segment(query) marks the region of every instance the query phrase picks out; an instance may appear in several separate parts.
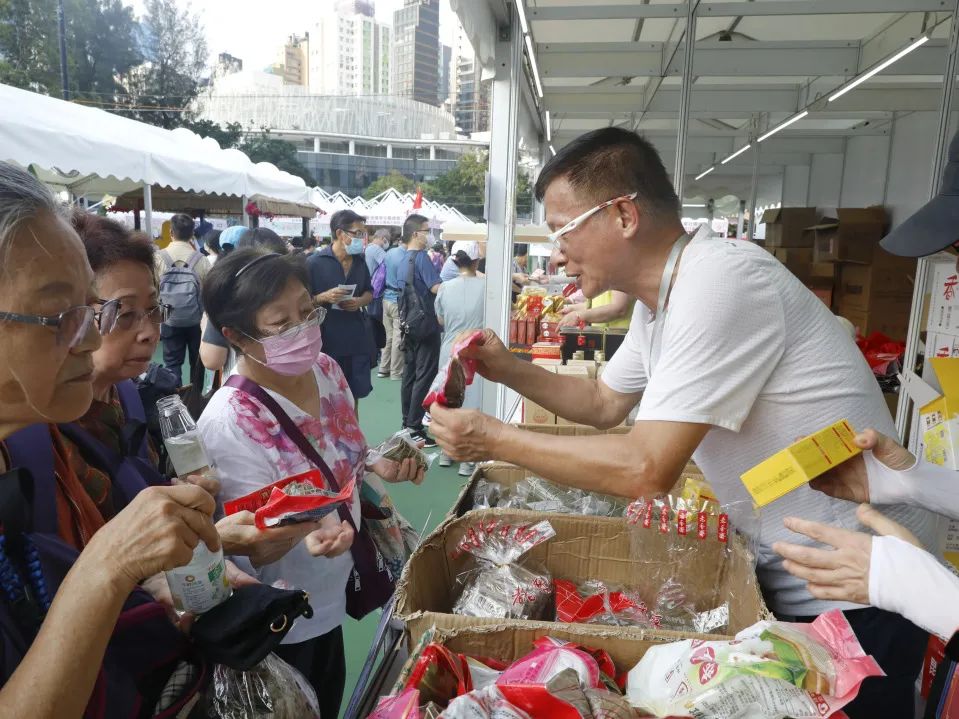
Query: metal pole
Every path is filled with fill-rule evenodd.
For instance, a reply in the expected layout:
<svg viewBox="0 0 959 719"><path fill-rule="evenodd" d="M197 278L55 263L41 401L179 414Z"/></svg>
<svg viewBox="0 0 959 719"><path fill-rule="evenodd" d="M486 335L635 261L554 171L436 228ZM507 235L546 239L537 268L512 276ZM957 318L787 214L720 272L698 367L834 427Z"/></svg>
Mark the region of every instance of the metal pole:
<svg viewBox="0 0 959 719"><path fill-rule="evenodd" d="M242 224L247 227L251 226L250 223L250 217L246 209L249 201L247 196L243 195L241 198L242 220Z"/></svg>
<svg viewBox="0 0 959 719"><path fill-rule="evenodd" d="M144 182L143 187L144 211L144 231L151 240L154 239L152 217L152 188L150 184Z"/></svg>
<svg viewBox="0 0 959 719"><path fill-rule="evenodd" d="M954 9L951 23L950 42L943 75L943 84L939 110L939 122L932 168L933 174L930 183L929 198L935 196L941 186L941 173L945 163L949 140L948 135L959 52L959 4ZM920 333L925 329L921 326L924 299L929 280L929 260L920 257L917 266L904 360L904 367L910 370L914 368L919 356ZM896 425L899 437L904 443L914 412L911 401L906 393L900 392L897 408ZM918 443L918 435L914 430L908 438L908 446L914 451ZM918 422L913 422L912 427L916 427Z"/></svg>
<svg viewBox="0 0 959 719"><path fill-rule="evenodd" d="M755 143L753 150L753 164L752 179L749 206L749 224L748 237L749 241L753 241L755 230L757 223L755 218L758 189L758 185L761 147L760 143Z"/></svg>
<svg viewBox="0 0 959 719"><path fill-rule="evenodd" d="M65 18L64 7L64 0L58 0L58 6L57 10L60 60L60 67L62 91L62 99L69 101L70 97L68 82Z"/></svg>
<svg viewBox="0 0 959 719"><path fill-rule="evenodd" d="M700 0L690 0L687 5L687 21L685 33L685 47L678 130L673 180L674 187L681 202L682 202L685 179L685 161L690 103L693 77L693 69L696 35L696 11Z"/></svg>
<svg viewBox="0 0 959 719"><path fill-rule="evenodd" d="M744 219L746 204L746 200L740 200L736 235L736 239L739 240L743 239Z"/></svg>
<svg viewBox="0 0 959 719"><path fill-rule="evenodd" d="M515 218L515 191L518 160L518 121L522 103L520 88L522 77L522 36L514 4L510 4L510 21L500 28L498 40L495 47L495 74L492 84L491 138L489 161L489 201L486 208L488 228L485 318L486 325L504 339L508 337L510 311L511 263ZM482 408L485 413L506 420L511 408L508 404L506 385L483 382Z"/></svg>

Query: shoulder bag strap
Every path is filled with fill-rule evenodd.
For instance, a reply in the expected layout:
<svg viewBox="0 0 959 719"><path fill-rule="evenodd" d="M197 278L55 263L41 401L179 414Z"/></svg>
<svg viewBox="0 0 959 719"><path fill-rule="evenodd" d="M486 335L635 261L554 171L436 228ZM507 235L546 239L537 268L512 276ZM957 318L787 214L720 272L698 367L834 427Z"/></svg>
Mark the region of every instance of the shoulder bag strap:
<svg viewBox="0 0 959 719"><path fill-rule="evenodd" d="M166 249L160 251L160 256L164 264L164 271L171 269L174 263L172 256Z"/></svg>
<svg viewBox="0 0 959 719"><path fill-rule="evenodd" d="M414 252L409 252L409 263L407 276L406 283L407 286L414 285L415 258L416 256ZM413 289L415 290L415 285Z"/></svg>
<svg viewBox="0 0 959 719"><path fill-rule="evenodd" d="M4 442L10 455L12 468L20 467L28 469L33 477L34 494L33 513L33 531L57 535L58 529L56 502L57 481L55 476L54 449L49 426L45 424L35 424L20 430L6 438Z"/></svg>

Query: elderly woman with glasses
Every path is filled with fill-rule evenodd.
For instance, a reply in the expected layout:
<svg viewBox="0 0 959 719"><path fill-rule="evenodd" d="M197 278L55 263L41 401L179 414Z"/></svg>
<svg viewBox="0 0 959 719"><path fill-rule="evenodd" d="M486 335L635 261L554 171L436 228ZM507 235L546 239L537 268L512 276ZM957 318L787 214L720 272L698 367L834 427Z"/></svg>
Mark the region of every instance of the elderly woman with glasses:
<svg viewBox="0 0 959 719"><path fill-rule="evenodd" d="M147 488L106 523L95 501L70 464L61 435L52 424L73 422L87 411L93 397L94 354L100 346L100 333L115 324L120 303L100 299L84 248L51 191L29 173L0 162L0 473L0 706L13 714L40 718L129 717L154 704L182 651L182 638L159 605L137 587L141 579L186 564L201 539L214 549L220 545L211 517L216 502L205 490L191 485Z"/></svg>
<svg viewBox="0 0 959 719"><path fill-rule="evenodd" d="M211 323L219 329L239 354L235 376L213 396L198 424L210 459L217 464L222 484L221 497L225 502L251 493L282 479L321 467L316 460L318 455L341 489L354 479L358 489L369 471L388 481L422 481L423 475L412 459L399 464L383 459L368 464L368 448L354 411L354 399L340 366L322 351L321 325L328 311L313 304L306 267L300 257L242 249L218 261L203 286L203 301ZM341 627L346 611L345 589L354 565L350 549L354 535L349 523L329 515L321 521L337 535L329 540L323 559L309 553L309 541L293 548L282 560L256 568L247 567L239 557L236 562L267 584L281 580L309 592L314 614L310 620L299 619L276 653L302 671L318 692L322 719L337 718L345 681L345 661ZM348 505L354 525L359 524L359 488ZM291 424L280 425L284 414L295 427L295 437L289 432Z"/></svg>

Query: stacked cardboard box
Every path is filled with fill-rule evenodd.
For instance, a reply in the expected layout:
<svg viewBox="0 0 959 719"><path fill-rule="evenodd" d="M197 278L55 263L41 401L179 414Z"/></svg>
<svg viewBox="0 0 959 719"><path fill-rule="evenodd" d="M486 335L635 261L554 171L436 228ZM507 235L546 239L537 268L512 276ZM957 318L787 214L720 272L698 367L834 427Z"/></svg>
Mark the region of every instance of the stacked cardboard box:
<svg viewBox="0 0 959 719"><path fill-rule="evenodd" d="M814 247L815 235L807 230L817 221L816 208L808 207L772 208L763 214L763 221L766 225L766 248L827 305L831 307L834 278L834 267L829 263L815 262L814 257Z"/></svg>

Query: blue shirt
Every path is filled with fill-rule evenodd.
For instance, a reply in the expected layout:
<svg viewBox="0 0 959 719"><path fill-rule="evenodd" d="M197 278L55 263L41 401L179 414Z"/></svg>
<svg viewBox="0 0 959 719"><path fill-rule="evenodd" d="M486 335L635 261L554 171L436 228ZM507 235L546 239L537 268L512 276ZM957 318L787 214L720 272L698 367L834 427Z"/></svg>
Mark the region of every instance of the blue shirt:
<svg viewBox="0 0 959 719"><path fill-rule="evenodd" d="M400 292L405 281L406 263L406 257L407 251L401 247L395 247L386 252L384 261L386 264L386 288L384 294L384 300L395 303L398 302Z"/></svg>
<svg viewBox="0 0 959 719"><path fill-rule="evenodd" d="M441 284L439 274L425 249L424 251L408 251L405 256L406 261L400 276L401 280L404 285L409 271L409 262L411 255L413 259L413 284L415 291L422 299L425 311L435 317L435 295L430 289ZM441 328L437 325L437 332Z"/></svg>
<svg viewBox="0 0 959 719"><path fill-rule="evenodd" d="M376 244L369 244L365 250L366 263L371 277L384 260L386 252L383 248Z"/></svg>
<svg viewBox="0 0 959 719"><path fill-rule="evenodd" d="M329 311L321 327L325 353L335 358L362 355L373 355L376 351L371 331L367 327L364 311L345 311L324 303ZM370 274L361 255L355 255L348 276L344 271L339 259L334 255L331 248L327 247L309 257L307 264L310 281L310 293L314 296L342 284L356 284L354 297L358 298L372 289Z"/></svg>
<svg viewBox="0 0 959 719"><path fill-rule="evenodd" d="M456 265L451 257L445 260L445 262L440 273L440 277L443 283L456 279L460 276L459 269Z"/></svg>

